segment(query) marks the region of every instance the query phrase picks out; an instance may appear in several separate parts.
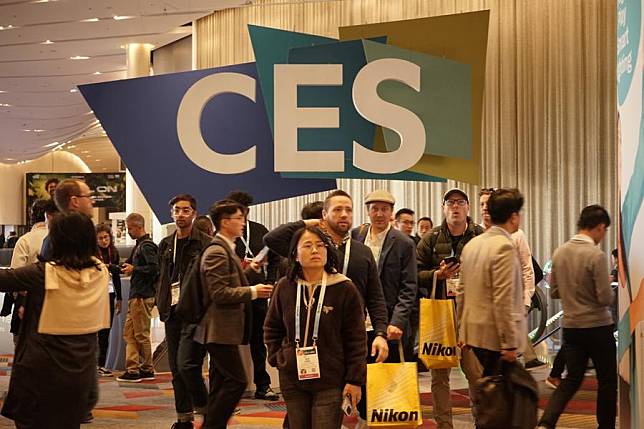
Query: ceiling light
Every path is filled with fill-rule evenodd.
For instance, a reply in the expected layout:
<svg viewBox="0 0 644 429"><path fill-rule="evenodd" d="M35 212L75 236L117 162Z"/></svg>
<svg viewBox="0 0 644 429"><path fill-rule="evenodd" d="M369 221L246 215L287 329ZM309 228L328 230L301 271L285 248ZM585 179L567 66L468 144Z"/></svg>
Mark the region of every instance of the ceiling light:
<svg viewBox="0 0 644 429"><path fill-rule="evenodd" d="M116 15L112 17L114 18L112 19L117 20L123 20L136 18L136 16L120 16Z"/></svg>
<svg viewBox="0 0 644 429"><path fill-rule="evenodd" d="M42 146L46 148L56 146L60 143L58 142L55 142Z"/></svg>
<svg viewBox="0 0 644 429"><path fill-rule="evenodd" d="M69 149L72 149L76 147L76 145L71 145L67 146Z"/></svg>
<svg viewBox="0 0 644 429"><path fill-rule="evenodd" d="M43 42L41 44L51 44L55 43L50 40L48 39Z"/></svg>
<svg viewBox="0 0 644 429"><path fill-rule="evenodd" d="M2 90L0 90L0 93L6 93L6 91Z"/></svg>
<svg viewBox="0 0 644 429"><path fill-rule="evenodd" d="M30 3L41 3L54 2L58 0L34 0Z"/></svg>
<svg viewBox="0 0 644 429"><path fill-rule="evenodd" d="M5 161L15 161L15 159L11 158L5 158Z"/></svg>
<svg viewBox="0 0 644 429"><path fill-rule="evenodd" d="M69 92L73 93L78 92L78 89L74 88L73 88L69 90L71 91Z"/></svg>
<svg viewBox="0 0 644 429"><path fill-rule="evenodd" d="M86 60L91 58L88 56L81 56L77 55L77 56L70 57L71 60Z"/></svg>
<svg viewBox="0 0 644 429"><path fill-rule="evenodd" d="M100 75L103 74L99 71L97 71L92 74L96 75Z"/></svg>
<svg viewBox="0 0 644 429"><path fill-rule="evenodd" d="M4 103L0 103L0 107L11 107L11 105L9 104Z"/></svg>
<svg viewBox="0 0 644 429"><path fill-rule="evenodd" d="M34 131L30 129L23 129L23 131L28 132Z"/></svg>
<svg viewBox="0 0 644 429"><path fill-rule="evenodd" d="M98 159L93 160L96 162L100 162L102 160Z"/></svg>
<svg viewBox="0 0 644 429"><path fill-rule="evenodd" d="M80 22L98 22L99 20L99 18L95 17L94 18L90 18L81 20Z"/></svg>
<svg viewBox="0 0 644 429"><path fill-rule="evenodd" d="M85 150L80 152L83 154L87 154L90 152L87 150Z"/></svg>

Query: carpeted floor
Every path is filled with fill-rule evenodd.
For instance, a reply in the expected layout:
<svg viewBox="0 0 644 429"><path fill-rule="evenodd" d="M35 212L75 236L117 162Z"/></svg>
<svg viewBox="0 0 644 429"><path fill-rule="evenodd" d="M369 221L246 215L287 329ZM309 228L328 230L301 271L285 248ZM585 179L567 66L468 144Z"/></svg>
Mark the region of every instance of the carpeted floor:
<svg viewBox="0 0 644 429"><path fill-rule="evenodd" d="M95 420L92 424L83 426L84 429L131 429L154 429L169 428L175 419L173 396L170 373L157 374L156 380L139 383L118 383L113 377L100 379L100 401L94 411ZM240 429L280 428L286 408L284 402L268 402L251 399L250 393L240 402L241 413L230 420L229 426ZM593 375L589 374L581 389L569 404L566 412L559 421L558 428L596 428L595 415L596 381ZM459 370L453 370L451 379L454 423L456 429L473 427L470 411L468 394L464 377ZM432 418L430 379L428 374L420 374L419 378L424 422L421 428L436 428L435 422ZM0 391L5 392L8 387L12 356L4 355L0 357ZM546 388L543 382L547 374L547 368L532 373L540 383L541 396L540 409L544 407L553 390ZM353 429L357 423L356 418L345 418L344 425L346 429ZM0 427L14 427L11 421L0 417Z"/></svg>

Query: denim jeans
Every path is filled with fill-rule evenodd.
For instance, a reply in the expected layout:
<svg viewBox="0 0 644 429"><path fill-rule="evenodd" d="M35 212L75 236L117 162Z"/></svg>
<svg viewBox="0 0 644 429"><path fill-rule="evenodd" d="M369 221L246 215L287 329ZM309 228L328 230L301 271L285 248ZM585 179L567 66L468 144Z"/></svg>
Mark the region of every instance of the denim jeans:
<svg viewBox="0 0 644 429"><path fill-rule="evenodd" d="M568 373L552 396L538 425L550 428L554 428L561 414L564 410L568 402L578 390L583 380L587 365L588 358L592 359L595 367L598 383L598 389L596 402L598 429L614 429L616 417L617 380L616 346L613 334L613 325L592 328L563 328L565 363L568 369Z"/></svg>

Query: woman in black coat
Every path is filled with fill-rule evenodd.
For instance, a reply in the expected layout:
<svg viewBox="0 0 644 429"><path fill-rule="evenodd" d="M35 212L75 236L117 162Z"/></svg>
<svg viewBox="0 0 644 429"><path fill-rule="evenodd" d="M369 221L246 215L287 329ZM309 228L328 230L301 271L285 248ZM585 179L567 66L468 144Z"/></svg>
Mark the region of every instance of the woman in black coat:
<svg viewBox="0 0 644 429"><path fill-rule="evenodd" d="M106 266L95 257L97 242L94 227L89 217L79 213L59 214L52 220L49 233L53 257L51 262L42 262L16 269L0 270L0 292L27 291L24 316L16 348L8 392L0 414L15 421L17 429L38 428L77 429L88 404L90 391L95 382L96 370L97 342L96 331L109 326L108 283L109 275Z"/></svg>

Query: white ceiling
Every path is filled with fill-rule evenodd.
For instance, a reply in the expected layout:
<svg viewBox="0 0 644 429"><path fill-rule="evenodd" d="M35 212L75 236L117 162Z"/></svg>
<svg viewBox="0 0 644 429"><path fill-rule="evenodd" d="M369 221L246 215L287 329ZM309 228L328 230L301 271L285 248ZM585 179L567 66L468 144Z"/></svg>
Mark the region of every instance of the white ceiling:
<svg viewBox="0 0 644 429"><path fill-rule="evenodd" d="M126 59L124 47L127 43L148 43L160 47L192 33L190 27L184 25L213 11L243 5L244 0L0 0L0 162L9 163L37 158L57 146L81 136L101 132L96 119L80 94L75 90L76 85L126 78ZM86 56L90 59L70 59L78 56Z"/></svg>

